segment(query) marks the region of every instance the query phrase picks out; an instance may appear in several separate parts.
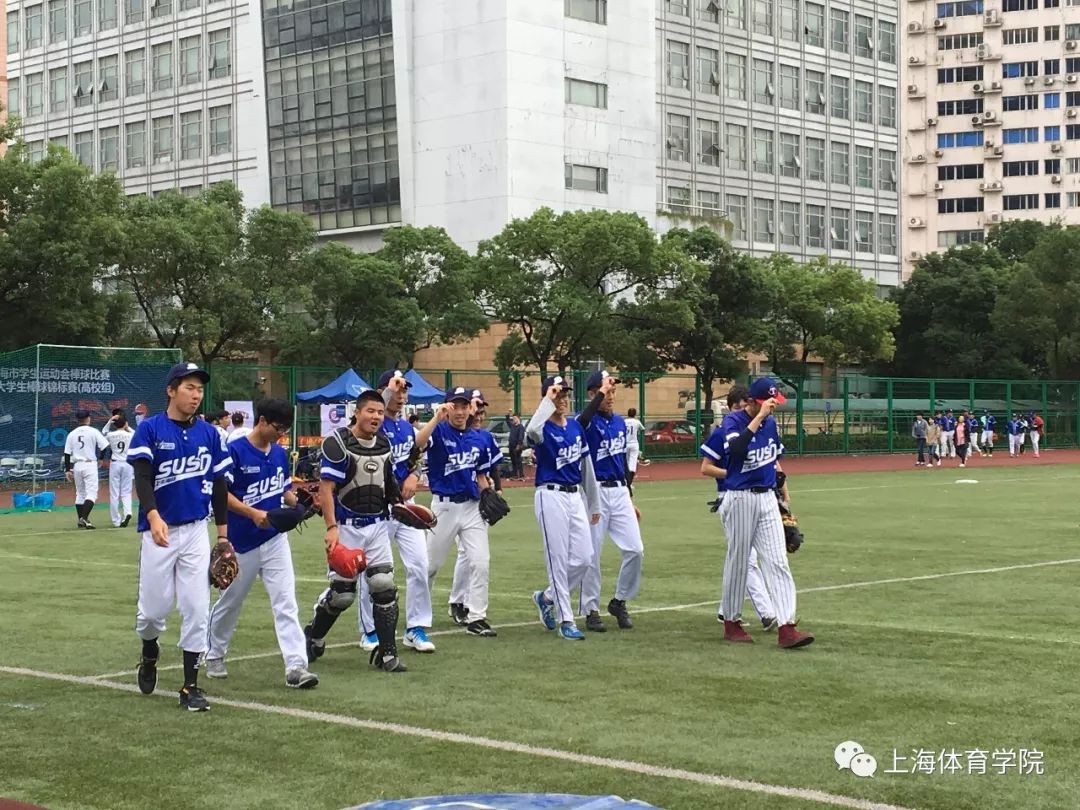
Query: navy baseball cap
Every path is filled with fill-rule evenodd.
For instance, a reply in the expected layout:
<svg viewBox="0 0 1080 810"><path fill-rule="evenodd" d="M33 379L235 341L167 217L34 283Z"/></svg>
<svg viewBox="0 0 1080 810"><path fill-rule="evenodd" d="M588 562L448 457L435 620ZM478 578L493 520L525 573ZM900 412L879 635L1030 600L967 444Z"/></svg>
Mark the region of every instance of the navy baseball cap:
<svg viewBox="0 0 1080 810"><path fill-rule="evenodd" d="M444 398L444 403L450 403L458 400L467 402L471 401L473 389L469 389L459 386L447 390Z"/></svg>
<svg viewBox="0 0 1080 810"><path fill-rule="evenodd" d="M210 377L208 372L200 368L197 364L190 362L175 364L168 373L166 381L167 388L178 381L190 376L196 377L204 384L209 381Z"/></svg>
<svg viewBox="0 0 1080 810"><path fill-rule="evenodd" d="M376 387L380 389L387 387L391 379L396 377L404 379L404 374L400 370L392 369L384 372L380 377ZM406 388L412 388L412 383L405 379Z"/></svg>
<svg viewBox="0 0 1080 810"><path fill-rule="evenodd" d="M90 418L91 414L89 410L81 409L75 412L75 419L82 421L81 420Z"/></svg>
<svg viewBox="0 0 1080 810"><path fill-rule="evenodd" d="M775 380L768 377L763 377L754 381L749 388L749 395L751 399L761 402L771 398L775 399L777 403L781 405L786 402L786 398L780 390Z"/></svg>
<svg viewBox="0 0 1080 810"><path fill-rule="evenodd" d="M541 395L545 395L551 386L558 386L564 391L568 391L572 390L572 386L568 380L561 376L558 375L547 378L543 381Z"/></svg>
<svg viewBox="0 0 1080 810"><path fill-rule="evenodd" d="M620 382L619 379L615 378L606 370L601 371L593 372L588 378L585 386L586 390L596 390L600 388L604 379L611 377L616 383Z"/></svg>
<svg viewBox="0 0 1080 810"><path fill-rule="evenodd" d="M472 389L471 400L479 400L483 406L488 406L489 403L486 400L479 389Z"/></svg>

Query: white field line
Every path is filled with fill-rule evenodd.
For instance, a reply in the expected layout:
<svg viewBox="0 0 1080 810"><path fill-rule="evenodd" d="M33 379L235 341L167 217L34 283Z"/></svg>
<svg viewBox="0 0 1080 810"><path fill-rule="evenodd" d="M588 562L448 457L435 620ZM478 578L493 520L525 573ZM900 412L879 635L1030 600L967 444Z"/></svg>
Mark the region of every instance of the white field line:
<svg viewBox="0 0 1080 810"><path fill-rule="evenodd" d="M508 753L565 762L575 765L602 768L645 776L675 780L717 788L792 798L816 803L862 810L909 810L898 806L809 789L762 783L715 774L698 772L634 761L617 759L479 736L396 723L389 723L271 704L215 698L214 705L356 729L400 735L459 746L468 746ZM82 677L15 667L0 666L0 673L138 693L134 685L108 682ZM177 699L170 693L157 693L161 698Z"/></svg>
<svg viewBox="0 0 1080 810"><path fill-rule="evenodd" d="M818 586L798 589L797 594L815 593L885 585L934 580L955 577L999 573L1020 570L1080 563L1080 558L1068 559L950 572ZM640 614L689 610L709 606L715 608L718 604L718 597L707 601L656 607L634 608L633 615ZM229 662L254 660L279 656L281 651L275 651L228 657ZM88 676L92 681L132 675L133 669ZM508 629L533 626L537 624L538 619L524 622L497 624L496 629ZM427 634L431 636L460 635L463 631L459 628L433 631ZM357 646L357 640L326 645L327 649L334 649ZM181 664L158 667L159 671L183 669Z"/></svg>
<svg viewBox="0 0 1080 810"><path fill-rule="evenodd" d="M1028 645L1032 644L1065 645L1080 645L1080 640L1065 638L1050 638L1026 635L1011 635L992 633L979 633L935 627L838 620L825 620L815 617L813 623L815 627L822 626L865 628L880 630L893 630L903 632L913 632L951 637L992 641L1018 641Z"/></svg>

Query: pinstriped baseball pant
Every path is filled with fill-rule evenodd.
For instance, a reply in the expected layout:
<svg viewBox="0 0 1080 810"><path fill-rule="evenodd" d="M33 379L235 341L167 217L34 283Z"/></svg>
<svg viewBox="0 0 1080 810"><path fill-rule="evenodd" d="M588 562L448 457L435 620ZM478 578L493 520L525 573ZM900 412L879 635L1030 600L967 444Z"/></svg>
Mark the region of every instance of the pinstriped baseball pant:
<svg viewBox="0 0 1080 810"><path fill-rule="evenodd" d="M751 549L756 550L758 564L775 607L777 619L780 625L793 623L796 612L796 593L793 578L788 564L783 526L775 495L771 492L755 493L748 491L727 492L721 505L720 512L728 542L722 589L722 613L727 620L738 620L746 592Z"/></svg>

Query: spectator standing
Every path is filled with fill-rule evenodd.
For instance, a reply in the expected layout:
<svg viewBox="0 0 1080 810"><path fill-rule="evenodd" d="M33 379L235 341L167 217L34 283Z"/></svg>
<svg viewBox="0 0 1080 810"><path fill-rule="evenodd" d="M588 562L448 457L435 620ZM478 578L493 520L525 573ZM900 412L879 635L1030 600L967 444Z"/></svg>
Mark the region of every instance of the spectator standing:
<svg viewBox="0 0 1080 810"><path fill-rule="evenodd" d="M917 455L916 466L924 466L926 463L926 452L928 424L921 414L917 414L913 423L911 436L915 439L917 448Z"/></svg>
<svg viewBox="0 0 1080 810"><path fill-rule="evenodd" d="M941 466L941 460L940 445L941 437L940 414L936 414L935 420L927 423L927 427L926 440L929 451L926 468L932 468L936 460L936 466Z"/></svg>
<svg viewBox="0 0 1080 810"><path fill-rule="evenodd" d="M512 413L509 419L509 427L508 447L511 465L510 479L524 481L522 458L525 447L525 428L521 423L519 416Z"/></svg>
<svg viewBox="0 0 1080 810"><path fill-rule="evenodd" d="M958 419L955 431L955 450L960 462L958 467L965 468L968 449L968 427L965 416L961 414Z"/></svg>

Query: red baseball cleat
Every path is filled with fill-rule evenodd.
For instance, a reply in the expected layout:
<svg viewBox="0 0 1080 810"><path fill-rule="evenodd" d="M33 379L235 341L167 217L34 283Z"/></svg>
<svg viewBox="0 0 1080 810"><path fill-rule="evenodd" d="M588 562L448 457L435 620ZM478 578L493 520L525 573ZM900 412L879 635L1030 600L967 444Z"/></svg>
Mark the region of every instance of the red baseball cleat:
<svg viewBox="0 0 1080 810"><path fill-rule="evenodd" d="M734 642L753 643L753 639L743 628L740 622L725 620L724 625L725 628L724 635L725 640Z"/></svg>
<svg viewBox="0 0 1080 810"><path fill-rule="evenodd" d="M786 624L779 627L778 638L778 643L781 648L788 649L792 649L806 646L812 643L815 638L812 634L799 632L796 628L795 624Z"/></svg>

